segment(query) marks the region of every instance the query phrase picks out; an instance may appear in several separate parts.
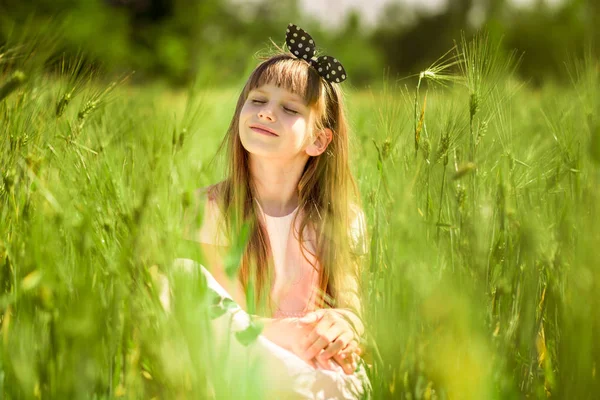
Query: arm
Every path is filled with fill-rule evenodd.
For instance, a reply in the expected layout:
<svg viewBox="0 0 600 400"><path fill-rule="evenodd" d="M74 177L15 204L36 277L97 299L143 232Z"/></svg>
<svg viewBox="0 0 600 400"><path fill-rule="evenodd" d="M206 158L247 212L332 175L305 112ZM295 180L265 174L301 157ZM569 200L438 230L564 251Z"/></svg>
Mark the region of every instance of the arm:
<svg viewBox="0 0 600 400"><path fill-rule="evenodd" d="M224 224L221 212L217 203L216 186L198 189L195 194L195 202L191 208L185 212L184 237L201 251L201 263L211 274L220 285L229 293L232 298L242 309L246 311L246 297L240 281L236 277L230 278L225 272L223 261L230 250L228 238L223 228ZM201 227L197 223L200 210L201 212Z"/></svg>
<svg viewBox="0 0 600 400"><path fill-rule="evenodd" d="M228 247L218 246L202 243L201 247L205 263L205 267L215 279L227 292L238 305L245 311L247 311L246 297L245 292L239 279L235 278L231 278L227 275L223 266L223 260L226 253L227 255Z"/></svg>

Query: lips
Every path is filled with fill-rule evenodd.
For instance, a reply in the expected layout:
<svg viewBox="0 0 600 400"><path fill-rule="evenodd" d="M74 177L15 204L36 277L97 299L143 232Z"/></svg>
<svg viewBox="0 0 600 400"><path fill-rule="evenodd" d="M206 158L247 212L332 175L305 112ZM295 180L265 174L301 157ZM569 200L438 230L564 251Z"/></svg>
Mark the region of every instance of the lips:
<svg viewBox="0 0 600 400"><path fill-rule="evenodd" d="M258 133L271 136L279 136L273 130L262 125L254 124L250 125L250 129Z"/></svg>

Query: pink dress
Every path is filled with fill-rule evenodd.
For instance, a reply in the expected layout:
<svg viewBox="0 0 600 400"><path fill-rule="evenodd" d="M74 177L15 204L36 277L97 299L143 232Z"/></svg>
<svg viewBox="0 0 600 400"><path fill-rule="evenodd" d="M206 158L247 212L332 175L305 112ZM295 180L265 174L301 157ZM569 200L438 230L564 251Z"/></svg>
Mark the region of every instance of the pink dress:
<svg viewBox="0 0 600 400"><path fill-rule="evenodd" d="M315 305L319 289L319 275L318 270L320 266L315 257L314 235L307 234L309 229L305 229L305 250L303 256L299 239L299 230L300 218L296 218L296 225L292 227L293 220L298 212L298 208L286 216L278 217L270 216L264 213L259 203L257 202L269 236L274 265L274 281L271 287L271 296L277 308L272 318L295 317L300 317L316 309ZM197 239L201 243L226 246L228 241L220 224L220 213L218 206L214 200L208 200L206 205L203 223Z"/></svg>
<svg viewBox="0 0 600 400"><path fill-rule="evenodd" d="M275 277L271 291L271 295L277 308L273 316L274 318L291 317L300 317L317 308L315 304L319 285L318 263L314 255L316 251L313 241L304 242L306 247L305 253L306 259L302 254L299 238L299 218L292 228L293 220L298 211L297 207L293 212L288 215L280 217L275 217L263 214L271 246L274 261ZM258 206L262 213L262 208Z"/></svg>

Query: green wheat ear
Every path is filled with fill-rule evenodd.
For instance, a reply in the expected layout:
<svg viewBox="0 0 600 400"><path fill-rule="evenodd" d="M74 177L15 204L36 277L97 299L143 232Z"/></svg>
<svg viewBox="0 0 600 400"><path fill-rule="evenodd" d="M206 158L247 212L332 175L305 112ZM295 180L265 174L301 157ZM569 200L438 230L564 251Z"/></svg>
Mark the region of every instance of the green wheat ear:
<svg viewBox="0 0 600 400"><path fill-rule="evenodd" d="M61 117L63 115L66 108L70 102L72 97L72 92L68 92L63 95L57 104L56 108L56 112L55 112L57 117Z"/></svg>
<svg viewBox="0 0 600 400"><path fill-rule="evenodd" d="M21 71L15 71L12 75L0 88L0 102L13 92L24 83L26 79L26 75Z"/></svg>
<svg viewBox="0 0 600 400"><path fill-rule="evenodd" d="M426 102L426 94L420 114L419 110L420 90L422 82L426 81L432 84L445 87L450 83L460 81L461 77L453 72L453 68L460 63L460 59L456 53L454 47L441 56L426 69L418 74L418 80L415 92L414 103L414 138L415 158L418 153L419 147L421 141L420 136L422 130L424 126L424 118Z"/></svg>

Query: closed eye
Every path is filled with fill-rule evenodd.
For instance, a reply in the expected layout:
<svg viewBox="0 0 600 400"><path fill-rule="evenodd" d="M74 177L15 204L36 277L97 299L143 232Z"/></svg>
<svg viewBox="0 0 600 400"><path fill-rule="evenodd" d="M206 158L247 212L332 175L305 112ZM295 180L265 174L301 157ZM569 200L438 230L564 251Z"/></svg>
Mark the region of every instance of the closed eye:
<svg viewBox="0 0 600 400"><path fill-rule="evenodd" d="M299 111L297 111L291 108L284 106L283 107L282 107L284 110L285 111L290 114L295 115L299 114ZM268 102L266 100L256 99L251 99L252 104L264 104Z"/></svg>

